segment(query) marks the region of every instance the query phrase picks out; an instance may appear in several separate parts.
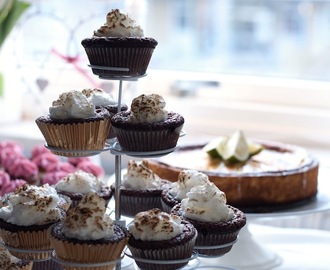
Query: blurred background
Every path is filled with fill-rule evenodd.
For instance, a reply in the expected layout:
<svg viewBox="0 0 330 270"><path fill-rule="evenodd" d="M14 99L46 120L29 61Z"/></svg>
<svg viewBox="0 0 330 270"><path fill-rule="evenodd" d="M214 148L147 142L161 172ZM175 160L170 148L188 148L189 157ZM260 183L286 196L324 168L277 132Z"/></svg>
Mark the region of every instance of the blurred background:
<svg viewBox="0 0 330 270"><path fill-rule="evenodd" d="M22 14L0 48L0 140L13 139L22 143L28 153L34 145L45 143L34 122L37 117L47 113L51 103L60 93L74 89L100 87L118 97L118 81L101 80L92 74L81 40L92 36L95 29L105 23L106 15L114 7L128 13L143 27L145 35L155 38L159 43L154 52L146 77L134 82L125 81L123 85L123 102L129 104L134 97L142 93L159 93L165 98L168 110L177 111L185 117L186 136L180 139L180 143L188 143L211 138L221 135L228 135L241 128L247 137L264 140L274 140L303 146L319 158L321 167L330 167L330 128L330 53L330 1L326 0L107 0L82 0L78 1L58 0L23 0L30 5ZM299 219L280 220L278 225L329 229L330 213L322 215ZM108 175L114 173L114 157L104 152L97 157ZM3 12L8 0L0 0L0 11ZM126 166L129 157L123 156L122 166ZM5 26L0 23L0 38Z"/></svg>
<svg viewBox="0 0 330 270"><path fill-rule="evenodd" d="M48 112L49 105L63 92L74 89L100 87L117 97L118 81L101 80L92 74L81 41L84 37L91 37L95 29L105 23L106 15L112 8L118 8L128 13L143 27L145 35L155 38L159 43L151 60L147 76L136 82L124 82L123 102L130 104L131 99L142 93L153 92L163 95L169 110L174 110L185 116L187 136L182 140L192 140L220 135L228 135L238 129L243 129L249 138L275 140L302 145L317 153L325 163L329 162L330 131L327 127L330 119L330 56L328 52L330 45L330 1L298 0L98 0L69 1L65 0L24 0L31 5L24 11L0 49L0 72L3 76L3 87L0 97L0 119L2 136L42 140L39 130L35 130L34 118ZM9 0L0 0L0 8ZM27 132L22 133L22 126Z"/></svg>

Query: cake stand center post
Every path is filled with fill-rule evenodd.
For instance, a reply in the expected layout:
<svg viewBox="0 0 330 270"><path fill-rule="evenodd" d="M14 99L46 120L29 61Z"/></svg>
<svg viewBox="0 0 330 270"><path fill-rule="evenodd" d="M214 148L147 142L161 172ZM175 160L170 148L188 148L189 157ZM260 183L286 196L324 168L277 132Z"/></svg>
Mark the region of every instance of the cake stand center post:
<svg viewBox="0 0 330 270"><path fill-rule="evenodd" d="M125 220L121 220L121 203L120 196L121 176L121 155L115 155L115 219L116 223L126 227L126 224ZM119 80L118 102L117 111L118 112L122 111L121 110L122 90L122 80ZM117 262L115 270L121 270L121 262Z"/></svg>
<svg viewBox="0 0 330 270"><path fill-rule="evenodd" d="M126 226L125 221L121 221L121 215L120 196L121 176L121 155L115 155L115 218L116 222L122 224L120 225ZM121 112L122 89L122 80L119 80L118 102L118 104L117 112Z"/></svg>

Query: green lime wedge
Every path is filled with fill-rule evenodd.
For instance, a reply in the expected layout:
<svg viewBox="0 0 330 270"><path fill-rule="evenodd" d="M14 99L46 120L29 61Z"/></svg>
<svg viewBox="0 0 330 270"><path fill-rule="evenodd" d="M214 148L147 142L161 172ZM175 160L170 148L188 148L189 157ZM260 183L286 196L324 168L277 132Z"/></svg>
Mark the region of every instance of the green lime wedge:
<svg viewBox="0 0 330 270"><path fill-rule="evenodd" d="M243 132L241 130L237 131L232 135L229 138L221 153L222 158L229 163L244 162L249 159L249 151L248 144Z"/></svg>
<svg viewBox="0 0 330 270"><path fill-rule="evenodd" d="M221 154L220 154L222 150L221 150L223 146L224 142L226 138L221 136L218 137L212 140L207 144L203 147L203 151L207 153L210 157L217 158L221 158Z"/></svg>
<svg viewBox="0 0 330 270"><path fill-rule="evenodd" d="M248 140L248 145L249 155L250 157L258 154L263 150L263 146L260 144L249 141Z"/></svg>

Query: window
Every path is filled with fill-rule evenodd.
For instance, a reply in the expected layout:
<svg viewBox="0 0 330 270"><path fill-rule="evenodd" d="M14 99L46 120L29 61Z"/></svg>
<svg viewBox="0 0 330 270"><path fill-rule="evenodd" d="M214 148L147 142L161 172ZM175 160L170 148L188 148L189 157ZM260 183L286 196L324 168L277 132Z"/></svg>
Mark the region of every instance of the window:
<svg viewBox="0 0 330 270"><path fill-rule="evenodd" d="M105 22L105 14L114 7L125 10L142 25L147 36L151 36L159 41L151 62L148 76L137 83L125 83L124 99L128 102L141 91L162 93L168 101L169 106L174 107L185 115L187 120L186 129L194 135L206 135L227 134L242 127L250 136L278 140L329 150L330 129L324 128L330 121L330 84L329 80L330 60L329 52L330 42L330 1L296 0L129 0L80 0L78 9L76 1L29 0L33 5L24 15L6 44L1 49L1 70L9 77L10 100L5 110L13 109L13 103L23 108L25 119L30 120L47 111L48 104L62 92L71 89L98 86L116 94L116 82L102 81L93 75L87 66L88 61L80 41L92 35L94 29ZM20 92L25 102L18 102Z"/></svg>

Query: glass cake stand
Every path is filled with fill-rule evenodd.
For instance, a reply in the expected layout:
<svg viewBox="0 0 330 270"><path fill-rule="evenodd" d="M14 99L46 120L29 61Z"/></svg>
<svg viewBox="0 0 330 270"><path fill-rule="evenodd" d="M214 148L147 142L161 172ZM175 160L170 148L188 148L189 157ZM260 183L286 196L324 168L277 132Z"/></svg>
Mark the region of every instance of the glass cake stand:
<svg viewBox="0 0 330 270"><path fill-rule="evenodd" d="M299 216L325 212L330 210L330 196L329 187L326 187L327 183L326 175L323 176L319 174L319 191L315 198L309 202L303 205L279 211L266 213L247 213L247 225L240 230L239 240L233 247L231 251L225 256L216 259L219 265L223 265L236 268L243 270L262 270L271 269L282 264L282 259L276 252L265 247L260 243L254 240L252 233L249 230L249 224L260 218L279 218ZM327 168L328 173L330 172L330 168Z"/></svg>

